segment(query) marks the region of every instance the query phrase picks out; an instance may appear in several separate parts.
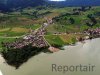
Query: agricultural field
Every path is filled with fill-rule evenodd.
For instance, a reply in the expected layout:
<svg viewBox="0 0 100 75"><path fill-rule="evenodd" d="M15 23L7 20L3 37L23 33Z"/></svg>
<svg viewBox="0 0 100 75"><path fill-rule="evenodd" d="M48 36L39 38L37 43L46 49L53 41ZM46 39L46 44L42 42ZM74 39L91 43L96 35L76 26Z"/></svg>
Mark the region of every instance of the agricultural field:
<svg viewBox="0 0 100 75"><path fill-rule="evenodd" d="M41 7L34 7L36 8L31 7L25 8L21 10L14 11L12 12L0 13L0 52L3 56L6 61L9 65L13 66L17 69L25 62L30 58L33 56L37 55L42 52L46 53L47 52L52 53L60 50L64 50L63 46L64 47L66 45L73 45L77 44L75 43L80 41L80 42L84 43L84 40L95 38L97 38L98 37L98 32L96 31L100 28L100 7L89 7L91 6L85 7L43 7L39 6ZM94 32L91 36L91 34L88 34L92 32L87 29L92 30L97 34L97 36L95 36ZM97 30L94 30L92 29L96 29L97 27ZM17 60L17 64L16 62ZM94 34L94 37L93 35Z"/></svg>
<svg viewBox="0 0 100 75"><path fill-rule="evenodd" d="M79 35L75 35L72 33L78 32L82 32L87 29L90 28L95 28L100 27L100 7L80 8L82 7L69 7L57 8L53 8L45 7L45 9L41 9L41 7L37 7L35 8L26 8L22 10L18 11L11 12L5 13L0 13L0 44L3 40L5 43L5 41L9 42L8 41L12 42L17 37L19 38L26 34L30 33L31 30L35 30L42 26L44 22L45 23L46 22L45 17L53 20L53 24L51 24L47 27L46 28L46 32L47 32L45 36L46 39L49 43L55 45L53 44L62 45L71 44L76 42L76 37L80 36ZM88 16L91 15L92 15L96 22L97 23L93 23L95 22L90 19L92 18ZM60 35L54 35L56 34L62 34ZM77 11L80 10L82 11ZM1 44L0 46L1 48Z"/></svg>
<svg viewBox="0 0 100 75"><path fill-rule="evenodd" d="M72 8L69 10L68 11L66 7L65 10L66 8L66 12L62 10L63 13L60 13L60 15L54 18L53 18L55 22L54 23L53 25L47 27L48 33L52 33L51 34L55 32L60 32L64 33L69 32L82 32L87 29L91 28L95 28L100 27L100 15L97 16L97 14L100 14L100 8L98 7L92 7L92 8L88 10L88 9L84 11L79 11L81 12L77 11L74 11L78 9L74 8ZM92 15L96 21L96 22L97 23L93 24L92 20L87 16ZM57 10L58 9L54 10L57 11ZM61 10L60 8L59 10Z"/></svg>

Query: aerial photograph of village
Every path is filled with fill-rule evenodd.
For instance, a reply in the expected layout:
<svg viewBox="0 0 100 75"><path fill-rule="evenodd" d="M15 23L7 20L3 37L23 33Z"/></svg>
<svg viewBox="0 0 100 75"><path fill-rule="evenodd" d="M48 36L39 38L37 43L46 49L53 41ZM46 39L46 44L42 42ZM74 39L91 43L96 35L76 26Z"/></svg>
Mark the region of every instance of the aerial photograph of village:
<svg viewBox="0 0 100 75"><path fill-rule="evenodd" d="M100 0L0 0L0 75L99 75L100 73L100 43Z"/></svg>

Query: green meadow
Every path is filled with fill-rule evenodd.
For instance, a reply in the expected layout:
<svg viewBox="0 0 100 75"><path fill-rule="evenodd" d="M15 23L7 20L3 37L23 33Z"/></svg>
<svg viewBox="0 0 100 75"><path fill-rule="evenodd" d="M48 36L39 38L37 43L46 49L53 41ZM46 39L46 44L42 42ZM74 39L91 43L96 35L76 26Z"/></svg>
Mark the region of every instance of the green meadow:
<svg viewBox="0 0 100 75"><path fill-rule="evenodd" d="M47 17L49 19L53 19L53 24L51 24L47 27L46 28L47 33L45 35L46 40L52 45L57 45L64 46L62 45L72 44L76 42L76 37L78 37L81 35L75 35L72 33L78 32L82 32L87 29L90 28L95 28L100 27L100 7L91 7L90 10L87 6L85 9L82 9L82 7L68 7L58 8L48 7L44 9L39 9L43 7L39 7L34 8L26 8L20 11L17 11L5 13L0 13L0 44L2 41L6 42L10 41L10 42L14 41L15 37L19 37L19 38L24 35L28 33L30 33L31 30L35 30L42 26L45 21L46 23L45 17ZM92 16L96 21L95 25L92 20L88 17L88 15L92 15ZM84 10L82 11L78 11L78 9ZM93 26L88 25L90 24L93 24ZM58 33L62 35L56 35L54 34L59 34ZM65 34L65 33L69 33L70 34ZM1 44L0 46L1 48Z"/></svg>

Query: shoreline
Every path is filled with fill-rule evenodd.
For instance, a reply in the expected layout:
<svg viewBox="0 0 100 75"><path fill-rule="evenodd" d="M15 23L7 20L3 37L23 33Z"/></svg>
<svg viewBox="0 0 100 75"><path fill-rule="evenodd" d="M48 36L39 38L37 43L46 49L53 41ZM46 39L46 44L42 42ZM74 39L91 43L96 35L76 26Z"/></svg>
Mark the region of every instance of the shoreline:
<svg viewBox="0 0 100 75"><path fill-rule="evenodd" d="M57 47L55 46L54 48L53 46L49 47L45 49L44 47L44 50L47 50L48 49L48 51L50 51L51 52L54 53L54 52L57 52L61 50L65 50L64 47L66 47L66 46L76 46L78 42L80 43L83 43L83 44L86 43L86 41L88 41L88 40L98 39L99 38L87 39L83 41L77 41L77 42L75 42L75 44L72 44L72 45L65 45L61 47ZM31 57L28 57L28 59L26 59L26 62L25 59L24 60L25 62L19 63L20 66L18 66L18 62L17 65L15 65L12 63L11 66L16 67L17 70L23 63L27 62L31 57L34 57L35 55L32 55ZM0 60L2 60L2 62L6 62L7 64L10 65L10 63L7 63L9 60L6 59L6 60L3 54L0 54ZM39 53L43 52L43 50L41 50L41 52L39 51ZM14 59L16 64L16 60ZM47 53L44 51L44 53ZM60 48L63 48L63 49ZM48 49L48 48L50 48ZM50 50L49 49L50 49Z"/></svg>
<svg viewBox="0 0 100 75"><path fill-rule="evenodd" d="M87 39L86 44L78 43L74 46L69 46L65 47L65 50L50 54L44 53L42 53L36 56L29 59L28 62L24 63L20 68L16 70L15 68L9 65L4 64L6 63L1 63L0 67L3 74L12 75L29 75L30 73L33 74L38 75L43 74L48 75L48 73L49 71L49 75L54 75L58 74L56 72L52 73L51 70L51 64L64 65L75 65L80 64L84 65L89 64L95 64L97 66L96 69L99 73L99 62L95 62L98 60L100 55L99 54L99 52L100 52L98 48L100 48L98 44L99 44L100 40L100 38L98 39L94 39L90 41L88 41ZM99 56L94 57L95 54L98 55L99 55ZM96 49L92 49L94 48L93 45L97 48ZM41 70L41 73L38 72L38 70ZM80 75L80 72L76 72L79 74L77 75ZM92 72L94 75L97 73ZM97 52L98 54L94 53ZM6 72L5 70L6 67ZM59 60L60 58L60 62ZM46 70L47 72L45 72ZM62 73L61 75L63 75ZM68 75L70 75L69 73ZM73 73L72 75L74 75ZM87 73L86 75L88 75ZM75 60L77 61L74 61Z"/></svg>
<svg viewBox="0 0 100 75"><path fill-rule="evenodd" d="M66 46L76 46L77 45L77 43L80 43L83 44L91 40L100 39L100 37L97 38L93 38L93 39L86 39L86 40L84 40L84 42L78 41L76 43L72 45L65 45L61 47L66 47ZM2 60L2 62L5 62L5 60L0 52L0 60ZM1 61L0 62L1 62Z"/></svg>
<svg viewBox="0 0 100 75"><path fill-rule="evenodd" d="M85 43L87 42L85 41L96 39L100 38L100 37L92 38L85 38L86 36L81 40L78 39L74 44L65 45L63 46L60 46L56 45L51 47L55 47L53 48L58 49L60 50L56 50L52 51L54 50L51 48L52 50L49 51L55 52L57 52L61 50L66 50L64 49L60 49L63 48L65 46L75 46L77 45L75 44L79 42L84 44ZM58 46L58 47L57 48L57 46Z"/></svg>
<svg viewBox="0 0 100 75"><path fill-rule="evenodd" d="M98 39L100 39L100 38L92 39L92 40L85 40L85 43L84 44L80 42L77 42L76 45L72 46L72 45L66 45L66 46L63 46L64 49L66 50L60 50L60 51L51 54L48 54L48 53L40 53L40 54L34 57L32 57L27 62L23 63L18 69L15 69L16 68L6 63L5 63L5 59L2 57L2 55L0 54L0 66L1 68L0 68L2 70L2 72L4 72L3 70L4 70L4 68L2 69L3 66L2 65L4 65L5 69L7 65L7 69L9 67L11 68L11 70L17 71L16 72L23 69L25 65L28 66L28 63L30 63L30 61L33 61L32 65L34 63L35 64L40 62L40 60L44 60L45 58L47 59L48 57L52 59L55 59L55 58L52 58L52 56L56 56L57 54L60 54L60 56L57 57L60 57L63 56L63 53L65 54L66 52L68 52L67 54L69 55L66 55L66 56L71 56L69 52L71 52L72 54L73 50L76 52L78 51L81 52L81 54L84 54L84 51L83 51L85 47L86 47L86 50L85 51L89 51L87 50L87 47L93 46L92 46L90 41L93 41L92 44L94 41L97 41ZM89 46L86 46L87 44L90 44ZM34 60L36 60L36 62L34 62ZM82 51L80 49L82 49ZM54 63L53 61L52 62ZM25 68L27 68L25 67ZM94 43L95 44L95 43ZM88 49L89 49L89 48ZM76 51L75 51L76 50ZM69 51L69 52L68 51ZM83 52L83 53L82 52ZM67 57L68 58L68 57ZM43 61L42 61L43 62ZM8 74L9 75L9 74Z"/></svg>

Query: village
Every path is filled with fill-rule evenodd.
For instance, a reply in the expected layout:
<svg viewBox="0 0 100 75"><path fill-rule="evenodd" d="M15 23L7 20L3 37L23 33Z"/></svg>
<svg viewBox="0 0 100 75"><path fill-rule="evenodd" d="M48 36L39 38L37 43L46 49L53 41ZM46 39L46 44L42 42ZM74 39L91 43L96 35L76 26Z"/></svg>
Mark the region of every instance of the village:
<svg viewBox="0 0 100 75"><path fill-rule="evenodd" d="M44 40L44 37L43 37L45 33L46 33L45 28L46 27L53 22L52 21L51 19L47 19L46 17L47 23L44 23L39 29L34 31L32 30L31 29L31 34L30 32L27 36L26 34L22 39L17 40L12 43L6 42L8 43L4 43L2 42L3 47L5 47L9 49L10 48L19 49L24 47L25 46L30 44L34 47L38 47L39 48L43 47L47 47L48 45L47 41Z"/></svg>
<svg viewBox="0 0 100 75"><path fill-rule="evenodd" d="M15 49L20 49L26 46L31 44L33 47L41 48L44 47L49 47L48 50L52 51L50 52L55 52L61 50L50 45L50 43L48 43L48 40L47 42L44 36L46 33L46 32L45 28L49 25L53 23L53 20L51 19L49 19L45 17L46 21L45 24L44 22L42 26L41 24L41 27L35 30L30 30L32 31L28 34L26 36L25 34L23 38L19 39L18 39L15 41L11 43L9 42L2 42L2 46L8 49L12 48ZM86 30L82 33L80 34L84 34L90 37L86 38L81 38L81 37L77 40L82 41L86 39L89 39L97 37L100 37L100 28L95 28L97 29L88 29ZM55 35L62 35L58 33L58 34ZM74 34L78 34L80 33L76 33Z"/></svg>

